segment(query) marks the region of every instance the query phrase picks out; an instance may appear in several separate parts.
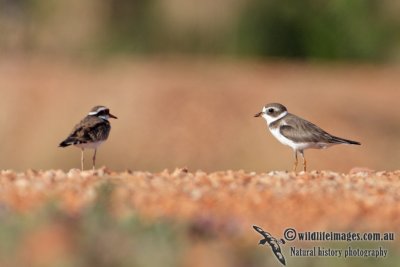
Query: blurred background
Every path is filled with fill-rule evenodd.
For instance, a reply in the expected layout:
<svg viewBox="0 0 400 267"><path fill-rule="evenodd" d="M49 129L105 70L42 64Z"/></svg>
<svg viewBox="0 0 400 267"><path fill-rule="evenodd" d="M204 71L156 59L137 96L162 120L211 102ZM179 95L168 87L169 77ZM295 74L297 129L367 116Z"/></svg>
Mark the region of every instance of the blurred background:
<svg viewBox="0 0 400 267"><path fill-rule="evenodd" d="M362 146L338 146L322 151L306 151L310 169L327 169L346 172L356 166L378 169L397 169L400 158L399 90L400 78L400 3L387 0L308 0L304 1L254 0L187 1L183 0L86 0L0 0L0 136L3 141L0 151L0 169L68 169L80 166L80 151L75 148L62 149L57 146L69 133L74 125L87 114L91 107L100 104L108 106L119 119L112 122L112 129L109 139L99 150L97 163L118 170L124 169L158 171L166 168L185 167L210 171L229 169L242 169L249 171L291 170L293 159L291 148L282 146L268 131L264 121L252 117L268 102L284 103L290 111L311 121L333 134L362 142ZM91 151L86 153L86 166L90 169Z"/></svg>
<svg viewBox="0 0 400 267"><path fill-rule="evenodd" d="M278 142L268 131L264 120L252 117L268 102L281 102L292 112L313 122L332 134L361 142L362 146L337 146L324 150L307 150L308 169L348 172L356 166L379 170L399 170L400 154L400 89L400 2L388 0L202 0L0 0L0 137L3 142L0 148L0 170L55 169L80 168L80 150L75 148L57 148L76 124L96 105L107 105L118 120L111 120L112 128L109 140L99 148L96 164L118 171L127 169L157 172L166 168L187 167L191 172L200 169L208 172L227 169L263 172L274 170L292 170L293 152ZM65 178L69 184L63 192L61 183L51 175L42 179L29 170L26 177L2 171L0 182L0 263L1 267L34 266L207 266L280 266L268 248L256 246L259 236L248 226L245 231L209 232L215 218L205 216L184 223L178 217L150 220L128 201L116 203L128 207L124 218L120 218L112 196L123 189L128 200L140 193L141 188L129 187L125 180L108 179L117 189L97 186L89 187L86 178ZM243 209L242 214L263 212L270 220L257 221L277 238L285 227L294 227L299 224L284 215L294 213L311 221L308 231L341 230L339 221L345 213L324 196L320 204L300 189L299 196L277 194L275 203L257 201L252 209ZM354 222L344 230L377 231L388 222L396 226L398 201L388 202L377 178L375 183L366 183L365 195L355 195L346 205L354 210ZM382 264L381 259L367 258L338 259L332 258L288 258L288 264L299 266L374 266ZM224 195L236 194L250 202L246 185L241 189L235 186L225 193L215 189L216 196L228 212L237 204L224 201ZM97 197L86 206L71 215L59 202L65 198L73 204L88 195ZM399 266L400 258L397 242L381 244L391 251L384 266ZM320 223L319 218L328 219L320 210L332 210L334 230ZM159 191L143 197L144 207L155 204ZM46 203L37 208L29 194L42 189L39 199ZM205 215L215 203L207 201L196 210ZM24 212L15 211L6 198L29 208ZM388 216L383 219L376 215L377 200ZM348 243L317 243L326 247L348 247ZM177 205L177 216L185 202L172 199L168 205ZM92 151L86 151L86 168L91 169ZM47 181L53 183L54 191L45 191L41 184ZM151 189L160 179L146 178ZM228 216L225 221L234 226L237 220ZM263 197L275 194L265 188ZM187 191L194 196L199 187ZM378 247L381 243L376 243L363 245ZM283 252L289 256L289 245ZM332 197L333 193L321 191Z"/></svg>

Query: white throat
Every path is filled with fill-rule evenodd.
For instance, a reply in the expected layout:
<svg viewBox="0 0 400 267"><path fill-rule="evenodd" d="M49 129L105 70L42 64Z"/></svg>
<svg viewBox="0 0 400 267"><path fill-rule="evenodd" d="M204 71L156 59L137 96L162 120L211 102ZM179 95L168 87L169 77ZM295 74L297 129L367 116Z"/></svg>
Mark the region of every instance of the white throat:
<svg viewBox="0 0 400 267"><path fill-rule="evenodd" d="M272 117L268 115L265 113L262 114L262 116L267 122L268 126L272 123L282 118L288 114L288 112L286 111L284 112L277 117Z"/></svg>
<svg viewBox="0 0 400 267"><path fill-rule="evenodd" d="M108 120L109 118L109 116L107 115L103 115L98 117L104 120Z"/></svg>

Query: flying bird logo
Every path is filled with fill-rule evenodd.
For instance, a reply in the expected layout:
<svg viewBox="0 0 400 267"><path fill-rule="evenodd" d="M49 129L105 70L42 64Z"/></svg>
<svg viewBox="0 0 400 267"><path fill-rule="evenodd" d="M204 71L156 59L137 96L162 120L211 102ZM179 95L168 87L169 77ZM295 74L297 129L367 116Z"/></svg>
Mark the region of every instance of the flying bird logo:
<svg viewBox="0 0 400 267"><path fill-rule="evenodd" d="M261 228L257 226L253 225L253 228L264 237L264 238L259 241L259 245L265 245L267 242L271 247L273 252L279 261L284 265L286 265L285 257L283 255L280 247L279 244L285 244L285 240L282 239L278 240L275 238L269 233L265 231Z"/></svg>

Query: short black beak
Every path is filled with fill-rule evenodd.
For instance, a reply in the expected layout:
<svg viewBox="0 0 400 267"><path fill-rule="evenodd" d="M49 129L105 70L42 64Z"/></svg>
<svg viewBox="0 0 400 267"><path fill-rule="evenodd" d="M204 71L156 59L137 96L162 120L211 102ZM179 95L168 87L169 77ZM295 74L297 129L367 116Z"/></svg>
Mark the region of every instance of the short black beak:
<svg viewBox="0 0 400 267"><path fill-rule="evenodd" d="M118 118L110 113L109 114L110 119L111 118L118 119Z"/></svg>
<svg viewBox="0 0 400 267"><path fill-rule="evenodd" d="M256 114L255 113L254 117L260 117L261 116L263 112L260 112Z"/></svg>

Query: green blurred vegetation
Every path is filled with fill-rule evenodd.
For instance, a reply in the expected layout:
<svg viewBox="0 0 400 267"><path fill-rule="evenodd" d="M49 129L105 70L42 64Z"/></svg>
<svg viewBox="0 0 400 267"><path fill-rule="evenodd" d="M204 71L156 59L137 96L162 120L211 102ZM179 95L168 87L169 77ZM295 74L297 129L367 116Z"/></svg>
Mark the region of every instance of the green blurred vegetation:
<svg viewBox="0 0 400 267"><path fill-rule="evenodd" d="M267 56L303 58L344 59L362 59L379 60L390 56L391 46L400 40L395 37L398 32L398 20L388 17L385 8L385 2L380 0L354 0L350 1L344 0L327 1L323 0L306 0L302 1L290 0L283 1L277 0L254 0L243 14L239 25L238 48L241 53Z"/></svg>
<svg viewBox="0 0 400 267"><path fill-rule="evenodd" d="M195 2L182 0L169 1L163 0L90 0L83 2L76 0L20 0L16 1L0 0L0 50L68 53L87 53L112 54L116 53L155 54L169 53L208 54L215 54L239 56L314 59L338 59L378 61L395 59L399 53L400 37L400 6L392 1L378 0L306 0L302 1L290 0L283 1L277 0L228 0Z"/></svg>

